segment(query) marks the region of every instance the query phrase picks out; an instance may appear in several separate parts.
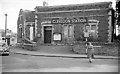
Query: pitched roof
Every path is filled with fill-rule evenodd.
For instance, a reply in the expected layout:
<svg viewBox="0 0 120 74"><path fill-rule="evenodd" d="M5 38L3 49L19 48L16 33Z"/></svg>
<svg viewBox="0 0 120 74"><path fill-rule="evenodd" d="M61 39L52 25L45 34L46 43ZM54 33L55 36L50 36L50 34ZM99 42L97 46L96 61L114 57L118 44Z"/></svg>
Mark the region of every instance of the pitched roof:
<svg viewBox="0 0 120 74"><path fill-rule="evenodd" d="M100 8L108 8L111 3L112 5L112 2L98 2L94 3L91 3L81 4L67 5L51 6L46 6L44 7L40 6L36 6L35 10L36 8L38 12L42 12L53 11L60 10L58 11L71 10L77 10L75 9L79 10L86 9L92 9L90 8L94 9L95 7L95 9Z"/></svg>
<svg viewBox="0 0 120 74"><path fill-rule="evenodd" d="M26 20L26 22L34 22L35 20L35 11L30 11L27 10L23 11L23 12L25 16L24 16Z"/></svg>
<svg viewBox="0 0 120 74"><path fill-rule="evenodd" d="M22 20L20 19L22 16L23 20L26 20L28 22L34 22L35 20L35 11L26 10L20 9L18 20L18 21Z"/></svg>

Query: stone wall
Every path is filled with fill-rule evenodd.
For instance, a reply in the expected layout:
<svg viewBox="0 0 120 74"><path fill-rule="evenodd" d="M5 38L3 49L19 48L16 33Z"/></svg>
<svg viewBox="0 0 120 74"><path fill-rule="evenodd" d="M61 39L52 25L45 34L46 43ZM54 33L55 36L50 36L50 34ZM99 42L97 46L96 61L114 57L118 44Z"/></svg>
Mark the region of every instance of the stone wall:
<svg viewBox="0 0 120 74"><path fill-rule="evenodd" d="M94 51L95 55L99 55L112 56L118 56L118 52L119 46L118 45L120 44L116 43L109 44L101 43L93 43L94 46L102 46L100 47L94 47ZM81 43L79 44L73 45L73 51L76 53L81 54L85 54L86 52L86 48L85 43Z"/></svg>

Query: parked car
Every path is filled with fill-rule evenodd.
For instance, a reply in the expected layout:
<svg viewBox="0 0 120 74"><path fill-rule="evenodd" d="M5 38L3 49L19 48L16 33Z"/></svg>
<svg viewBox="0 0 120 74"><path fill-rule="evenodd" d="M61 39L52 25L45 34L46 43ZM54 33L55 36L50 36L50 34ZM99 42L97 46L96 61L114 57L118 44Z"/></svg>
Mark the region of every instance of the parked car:
<svg viewBox="0 0 120 74"><path fill-rule="evenodd" d="M0 42L0 55L4 56L5 55L9 55L9 51L10 49L8 45L4 42Z"/></svg>

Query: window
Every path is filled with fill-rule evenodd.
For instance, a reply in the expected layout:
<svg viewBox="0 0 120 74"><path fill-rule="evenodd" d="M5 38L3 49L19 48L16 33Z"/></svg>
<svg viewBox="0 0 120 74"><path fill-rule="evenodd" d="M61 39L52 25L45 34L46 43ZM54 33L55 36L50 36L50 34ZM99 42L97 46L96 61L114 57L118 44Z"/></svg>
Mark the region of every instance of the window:
<svg viewBox="0 0 120 74"><path fill-rule="evenodd" d="M22 28L20 28L20 38L22 38Z"/></svg>
<svg viewBox="0 0 120 74"><path fill-rule="evenodd" d="M73 25L64 25L64 37L66 38L75 36L74 35L74 29Z"/></svg>
<svg viewBox="0 0 120 74"><path fill-rule="evenodd" d="M74 31L74 29L72 25L71 26L70 24L68 29L69 29L68 33L69 31L68 35L69 37L73 37Z"/></svg>
<svg viewBox="0 0 120 74"><path fill-rule="evenodd" d="M94 38L97 38L97 23L89 23L90 27L90 36Z"/></svg>
<svg viewBox="0 0 120 74"><path fill-rule="evenodd" d="M85 32L90 32L90 25L86 25L85 28Z"/></svg>
<svg viewBox="0 0 120 74"><path fill-rule="evenodd" d="M92 21L87 24L89 25L85 25L84 33L87 32L89 33L90 37L93 37L94 39L98 37L97 33L98 31L98 22L92 22Z"/></svg>
<svg viewBox="0 0 120 74"><path fill-rule="evenodd" d="M64 37L67 38L68 36L68 26L66 25L64 25Z"/></svg>
<svg viewBox="0 0 120 74"><path fill-rule="evenodd" d="M96 30L96 25L91 25L91 30Z"/></svg>
<svg viewBox="0 0 120 74"><path fill-rule="evenodd" d="M22 24L19 24L18 28L19 27L20 38L22 38Z"/></svg>

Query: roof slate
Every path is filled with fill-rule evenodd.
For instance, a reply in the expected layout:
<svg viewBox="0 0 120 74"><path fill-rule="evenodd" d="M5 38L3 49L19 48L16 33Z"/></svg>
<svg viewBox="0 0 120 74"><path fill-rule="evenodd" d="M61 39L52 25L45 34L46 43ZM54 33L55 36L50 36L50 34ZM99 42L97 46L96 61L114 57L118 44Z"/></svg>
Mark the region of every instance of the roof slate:
<svg viewBox="0 0 120 74"><path fill-rule="evenodd" d="M36 6L36 8L35 8L38 12L42 12L55 11L60 10L58 11L70 10L74 10L78 9L76 10L88 9L92 9L105 8L109 8L109 5L113 3L111 2L96 2L98 3L93 3L81 4L67 5L53 6L46 6L44 7L40 6Z"/></svg>
<svg viewBox="0 0 120 74"><path fill-rule="evenodd" d="M23 10L24 17L27 23L28 22L35 22L35 11L31 11L25 10L24 12Z"/></svg>

